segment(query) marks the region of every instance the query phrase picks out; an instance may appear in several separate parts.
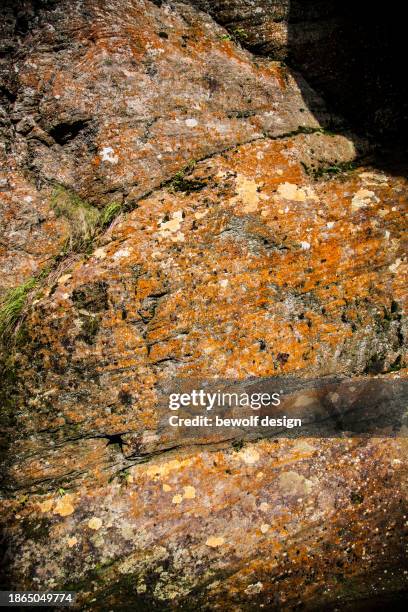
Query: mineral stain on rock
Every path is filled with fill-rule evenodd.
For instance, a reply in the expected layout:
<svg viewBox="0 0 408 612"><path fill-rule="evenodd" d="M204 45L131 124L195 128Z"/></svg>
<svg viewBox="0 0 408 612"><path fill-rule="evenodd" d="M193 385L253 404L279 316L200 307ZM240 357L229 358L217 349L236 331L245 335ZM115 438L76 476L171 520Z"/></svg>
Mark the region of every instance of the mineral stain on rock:
<svg viewBox="0 0 408 612"><path fill-rule="evenodd" d="M157 391L175 378L243 379L278 375L407 378L407 289L406 231L407 181L402 161L386 163L387 151L376 158L372 137L393 142L398 112L403 133L405 107L399 94L400 74L392 89L384 65L389 52L380 23L370 33L357 6L348 13L350 3L225 0L150 2L146 0L27 2L4 1L0 9L0 131L4 145L0 149L0 324L5 324L0 358L2 443L0 453L4 463L2 584L10 590L78 590L77 610L257 610L379 609L384 603L396 606L406 597L407 446L405 438L245 440L245 434L216 444L212 438L173 446L161 431ZM360 112L356 90L343 85L360 65L368 111ZM363 47L344 44L354 38L354 23ZM313 405L314 397L304 392L300 407ZM376 80L367 63L379 66ZM320 94L325 94L337 112L326 105Z"/></svg>

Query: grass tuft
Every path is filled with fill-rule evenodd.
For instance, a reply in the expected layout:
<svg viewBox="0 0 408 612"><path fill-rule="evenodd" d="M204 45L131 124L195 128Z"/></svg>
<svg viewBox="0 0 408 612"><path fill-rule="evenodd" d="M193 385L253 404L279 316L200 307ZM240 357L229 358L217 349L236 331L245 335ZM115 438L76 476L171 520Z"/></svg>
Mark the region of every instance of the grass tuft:
<svg viewBox="0 0 408 612"><path fill-rule="evenodd" d="M52 206L57 216L64 217L69 223L71 227L70 247L76 249L80 248L89 241L93 239L98 223L100 215L99 210L95 207L81 199L80 197L61 186L55 188L52 198Z"/></svg>
<svg viewBox="0 0 408 612"><path fill-rule="evenodd" d="M17 323L21 315L29 293L37 284L37 279L31 278L23 284L8 292L4 299L1 307L0 308L0 339L3 339L10 333Z"/></svg>
<svg viewBox="0 0 408 612"><path fill-rule="evenodd" d="M121 209L121 204L113 202L105 206L99 217L98 224L100 228L105 228L110 225Z"/></svg>

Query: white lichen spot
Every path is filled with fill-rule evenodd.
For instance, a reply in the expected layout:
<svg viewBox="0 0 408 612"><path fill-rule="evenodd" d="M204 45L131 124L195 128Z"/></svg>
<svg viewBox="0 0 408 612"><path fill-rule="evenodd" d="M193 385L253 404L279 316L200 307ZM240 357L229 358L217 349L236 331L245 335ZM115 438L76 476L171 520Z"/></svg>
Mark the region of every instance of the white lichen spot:
<svg viewBox="0 0 408 612"><path fill-rule="evenodd" d="M184 496L183 494L184 499L194 499L196 496L196 492L194 487L189 485L184 487Z"/></svg>
<svg viewBox="0 0 408 612"><path fill-rule="evenodd" d="M94 257L98 259L102 259L106 258L106 252L104 248L103 247L99 247L101 248L96 249L94 253Z"/></svg>
<svg viewBox="0 0 408 612"><path fill-rule="evenodd" d="M255 464L260 458L260 456L258 452L255 448L251 447L248 447L243 449L238 453L238 457L242 460L247 464L252 465L250 464Z"/></svg>
<svg viewBox="0 0 408 612"><path fill-rule="evenodd" d="M249 595L254 595L260 593L263 589L263 584L262 582L259 582L251 584L245 589L245 593Z"/></svg>
<svg viewBox="0 0 408 612"><path fill-rule="evenodd" d="M269 504L266 502L262 502L259 507L259 509L263 512L267 512L267 511L269 508Z"/></svg>
<svg viewBox="0 0 408 612"><path fill-rule="evenodd" d="M305 241L301 241L300 245L302 250L309 250L311 246L309 242Z"/></svg>
<svg viewBox="0 0 408 612"><path fill-rule="evenodd" d="M115 153L113 148L109 146L105 147L103 147L100 153L100 156L103 162L107 162L113 164L117 164L119 160L117 155Z"/></svg>
<svg viewBox="0 0 408 612"><path fill-rule="evenodd" d="M75 546L78 542L77 538L74 536L69 538L68 537L67 543L69 548L71 548Z"/></svg>
<svg viewBox="0 0 408 612"><path fill-rule="evenodd" d="M194 215L195 219L199 220L200 219L204 217L208 214L208 210L204 210L206 211L197 211Z"/></svg>
<svg viewBox="0 0 408 612"><path fill-rule="evenodd" d="M260 529L262 533L262 534L266 534L269 530L270 529L270 525L266 523L265 523L261 525Z"/></svg>
<svg viewBox="0 0 408 612"><path fill-rule="evenodd" d="M219 281L219 285L224 288L228 286L229 282L229 280L227 279L222 279Z"/></svg>
<svg viewBox="0 0 408 612"><path fill-rule="evenodd" d="M185 123L187 127L192 128L196 127L198 125L198 121L196 119L192 118L189 118L185 120Z"/></svg>
<svg viewBox="0 0 408 612"><path fill-rule="evenodd" d="M328 229L332 229L334 227L335 223L334 221L331 221L327 223L327 227Z"/></svg>
<svg viewBox="0 0 408 612"><path fill-rule="evenodd" d="M181 503L183 499L183 496L179 494L177 494L173 496L172 501L173 504L177 504L177 505Z"/></svg>
<svg viewBox="0 0 408 612"><path fill-rule="evenodd" d="M131 253L131 249L127 248L122 248L124 249L120 249L113 255L113 259L117 260L118 259L125 258L129 257Z"/></svg>
<svg viewBox="0 0 408 612"><path fill-rule="evenodd" d="M221 536L212 536L208 537L205 543L208 546L212 548L216 548L223 545L225 541L223 537Z"/></svg>
<svg viewBox="0 0 408 612"><path fill-rule="evenodd" d="M98 517L92 517L88 522L88 527L91 529L96 531L100 529L102 525L102 520Z"/></svg>
<svg viewBox="0 0 408 612"><path fill-rule="evenodd" d="M398 269L402 262L403 261L399 258L397 258L395 262L389 266L389 270L393 273L397 273Z"/></svg>
<svg viewBox="0 0 408 612"><path fill-rule="evenodd" d="M352 211L355 211L365 207L367 207L378 201L378 199L373 191L368 190L363 188L357 191L354 195L352 199L351 206Z"/></svg>

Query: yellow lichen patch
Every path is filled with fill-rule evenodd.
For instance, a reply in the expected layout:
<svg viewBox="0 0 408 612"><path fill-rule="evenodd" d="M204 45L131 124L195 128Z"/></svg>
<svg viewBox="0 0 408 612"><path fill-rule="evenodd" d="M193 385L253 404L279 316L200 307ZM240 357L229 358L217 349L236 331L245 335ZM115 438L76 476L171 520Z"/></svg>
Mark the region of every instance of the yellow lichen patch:
<svg viewBox="0 0 408 612"><path fill-rule="evenodd" d="M270 525L266 523L263 523L260 528L260 529L263 535L264 534L268 532L270 528Z"/></svg>
<svg viewBox="0 0 408 612"><path fill-rule="evenodd" d="M257 211L258 207L259 197L258 186L254 179L249 179L242 174L238 174L236 180L236 189L238 195L231 200L231 203L243 203L243 213L249 213Z"/></svg>
<svg viewBox="0 0 408 612"><path fill-rule="evenodd" d="M220 536L212 536L208 537L205 543L208 546L212 548L216 548L221 546L225 543L224 537Z"/></svg>
<svg viewBox="0 0 408 612"><path fill-rule="evenodd" d="M54 513L64 517L69 515L74 512L74 506L72 505L73 497L72 495L65 495L60 499L59 499L54 509Z"/></svg>
<svg viewBox="0 0 408 612"><path fill-rule="evenodd" d="M172 501L173 504L180 504L182 502L183 498L183 496L179 494L177 494L173 496Z"/></svg>
<svg viewBox="0 0 408 612"><path fill-rule="evenodd" d="M284 199L293 201L302 202L306 200L308 196L307 190L289 182L286 182L279 185L277 191L277 195Z"/></svg>
<svg viewBox="0 0 408 612"><path fill-rule="evenodd" d="M179 470L190 465L193 459L186 458L188 459L178 460L174 459L174 460L154 466L149 466L146 470L146 475L157 479L161 477L166 477L170 472Z"/></svg>
<svg viewBox="0 0 408 612"><path fill-rule="evenodd" d="M162 486L164 492L167 492L171 491L172 487L171 486L167 484L163 484L163 488Z"/></svg>
<svg viewBox="0 0 408 612"><path fill-rule="evenodd" d="M41 512L46 513L51 511L53 504L53 500L51 499L49 499L39 504L40 510Z"/></svg>
<svg viewBox="0 0 408 612"><path fill-rule="evenodd" d="M196 492L194 487L189 485L184 487L184 493L183 495L184 499L194 499L196 496Z"/></svg>
<svg viewBox="0 0 408 612"><path fill-rule="evenodd" d="M88 527L91 529L96 531L100 529L102 525L102 520L98 517L92 517L88 522Z"/></svg>
<svg viewBox="0 0 408 612"><path fill-rule="evenodd" d="M69 548L71 548L75 546L78 542L77 538L74 536L69 538L68 537L67 544Z"/></svg>

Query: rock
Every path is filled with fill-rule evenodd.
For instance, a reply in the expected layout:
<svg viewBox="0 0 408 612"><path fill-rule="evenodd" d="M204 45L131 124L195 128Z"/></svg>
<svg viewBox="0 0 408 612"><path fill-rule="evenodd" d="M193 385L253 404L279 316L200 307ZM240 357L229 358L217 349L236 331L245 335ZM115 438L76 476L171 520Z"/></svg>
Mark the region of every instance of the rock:
<svg viewBox="0 0 408 612"><path fill-rule="evenodd" d="M378 589L395 602L405 588L403 531L407 472L405 439L268 439L235 443L209 436L200 442L172 439L161 426L159 391L173 380L189 378L236 379L292 374L301 377L406 377L406 262L403 232L406 223L407 179L358 159L368 145L353 134L326 129L340 124L325 109L323 101L287 68L242 49L210 15L188 4L139 1L27 3L24 22L9 6L4 28L18 42L17 69L6 103L9 112L4 159L12 168L0 197L5 228L0 259L6 290L36 278L15 319L19 332L3 338L1 391L3 443L4 583L16 590L78 590L77 609L205 610L331 608L355 609L361 600L378 602ZM274 4L278 20L286 3ZM13 59L9 49L0 67ZM308 105L301 95L308 88Z"/></svg>
<svg viewBox="0 0 408 612"><path fill-rule="evenodd" d="M237 42L257 55L288 62L294 68L307 77L308 81L322 94L331 107L348 119L357 131L370 133L386 141L405 143L408 125L408 111L403 81L399 76L400 72L398 58L403 57L405 33L403 23L393 11L384 11L379 7L375 10L368 0L357 3L347 0L336 2L332 0L273 0L222 0L188 0L192 4L211 14L217 22L223 25Z"/></svg>

